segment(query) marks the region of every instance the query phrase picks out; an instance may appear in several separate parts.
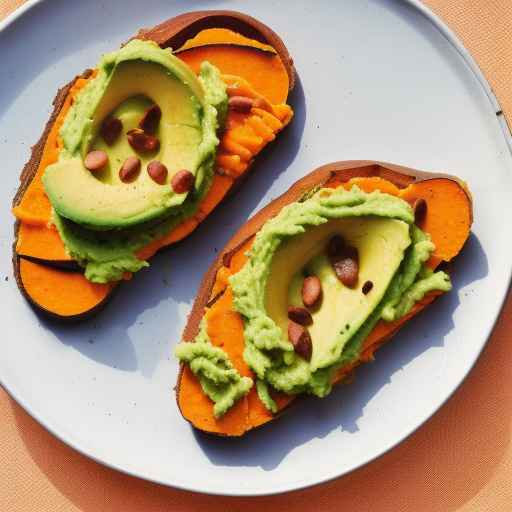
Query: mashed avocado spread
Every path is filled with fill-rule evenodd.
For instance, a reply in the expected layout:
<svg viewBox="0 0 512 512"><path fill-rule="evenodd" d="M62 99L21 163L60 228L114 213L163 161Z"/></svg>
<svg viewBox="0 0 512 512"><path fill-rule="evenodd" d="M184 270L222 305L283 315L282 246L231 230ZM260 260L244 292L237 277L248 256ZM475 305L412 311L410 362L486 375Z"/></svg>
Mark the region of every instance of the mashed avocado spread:
<svg viewBox="0 0 512 512"><path fill-rule="evenodd" d="M216 132L223 125L227 109L226 87L218 70L207 62L203 62L198 76L169 50L149 41L133 40L119 50L105 55L99 63L96 74L79 94L66 116L60 132L64 147L59 154L59 160L46 168L42 181L53 208L53 221L70 255L85 268L85 277L91 281L101 283L120 280L125 272L134 272L149 264L136 256L136 252L155 239L163 236L188 217L192 216L211 185L216 151L219 141ZM175 186L173 178L185 171L190 187ZM150 171L150 163L158 165L159 174L155 178ZM148 113L157 110L157 120L144 120ZM97 154L101 154L107 163L97 163ZM96 160L89 160L96 153Z"/></svg>
<svg viewBox="0 0 512 512"><path fill-rule="evenodd" d="M189 364L192 371L199 378L203 391L214 403L214 415L220 418L240 398L249 392L254 382L248 377L242 377L233 366L225 352L221 349L212 345L206 332L204 320L200 327L200 331L194 343L180 343L176 349L176 355L180 360Z"/></svg>
<svg viewBox="0 0 512 512"><path fill-rule="evenodd" d="M277 409L269 391L273 389L289 394L307 393L322 397L331 391L334 374L340 368L358 359L365 339L381 319L388 322L395 321L408 313L417 301L433 290L449 291L451 287L449 276L442 271L434 272L425 265L435 248L429 236L414 224L413 210L408 203L397 197L377 191L366 193L354 186L348 191L343 188L319 190L302 200L284 207L277 216L267 221L256 235L244 267L230 278L234 309L241 314L244 324L244 359L255 375L258 395L265 406L274 413ZM247 393L252 385L247 379L242 386L240 374L228 380L232 367L227 365L228 357L219 355L222 350L212 345L207 337L204 322L196 343L179 343L176 353L180 360L188 363L199 379L204 391L215 403L215 415L219 416L227 410L226 406ZM298 354L287 333L288 307L303 305L298 284L311 275L317 276L322 285L323 297L310 311L312 320L309 330L312 346L310 360ZM347 286L340 282L325 252L328 241L339 234L358 254L359 278L356 286ZM196 356L194 346L201 343L200 356Z"/></svg>

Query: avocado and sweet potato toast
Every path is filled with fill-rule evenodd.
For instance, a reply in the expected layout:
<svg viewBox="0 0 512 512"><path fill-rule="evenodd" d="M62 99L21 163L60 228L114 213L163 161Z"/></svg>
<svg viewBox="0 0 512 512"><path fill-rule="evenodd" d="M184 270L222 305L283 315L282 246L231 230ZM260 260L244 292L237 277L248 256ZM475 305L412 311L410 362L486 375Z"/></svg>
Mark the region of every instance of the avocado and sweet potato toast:
<svg viewBox="0 0 512 512"><path fill-rule="evenodd" d="M95 312L106 302L120 283L148 264L147 260L159 250L185 238L241 182L256 157L292 119L293 111L285 102L294 85L295 74L291 59L281 39L268 27L247 15L229 11L200 11L179 16L150 29L142 30L119 50L103 56L97 68L85 72L59 91L54 101L54 111L21 176L21 184L13 202L13 212L17 219L13 259L18 285L29 301L40 310L61 319L81 319Z"/></svg>
<svg viewBox="0 0 512 512"><path fill-rule="evenodd" d="M468 237L472 220L472 199L465 185L453 176L427 173L379 162L353 161L328 164L307 175L248 221L232 238L206 273L176 353L182 364L176 388L178 405L184 418L199 430L223 436L238 436L275 418L298 396L308 393L322 398L331 391L333 385L344 380L358 364L372 360L376 349L391 338L407 321L451 288L450 276L438 267L457 256Z"/></svg>

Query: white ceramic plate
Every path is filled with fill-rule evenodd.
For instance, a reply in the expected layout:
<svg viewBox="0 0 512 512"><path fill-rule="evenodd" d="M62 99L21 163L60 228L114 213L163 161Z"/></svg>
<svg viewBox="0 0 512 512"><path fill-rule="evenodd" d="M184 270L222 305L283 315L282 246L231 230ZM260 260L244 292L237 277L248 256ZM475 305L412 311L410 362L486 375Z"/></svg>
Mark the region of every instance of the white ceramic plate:
<svg viewBox="0 0 512 512"><path fill-rule="evenodd" d="M373 459L398 443L434 413L464 379L485 344L498 314L510 280L512 224L502 220L512 218L512 159L492 100L458 49L412 4L382 0L309 1L266 1L185 2L128 0L76 2L59 0L36 3L6 23L0 33L1 76L0 85L0 153L2 157L0 295L2 326L1 383L26 410L63 441L96 460L138 476L180 488L218 494L267 494L295 489L337 477ZM115 48L142 27L151 26L184 10L224 8L246 11L266 22L282 36L294 58L300 79L291 98L297 117L275 146L259 159L244 187L176 248L155 258L150 269L139 273L96 318L77 326L61 325L39 318L22 298L13 280L11 266L12 219L9 208L21 168L41 131L56 88L87 67L93 66L101 53ZM473 233L453 271L454 290L411 322L390 345L380 350L376 363L359 370L354 385L339 387L327 400L306 400L278 421L237 440L211 438L195 433L179 414L172 391L178 369L171 350L179 338L202 274L233 231L252 214L304 174L323 163L345 159L378 159L427 170L444 170L467 180L474 196L475 214Z"/></svg>

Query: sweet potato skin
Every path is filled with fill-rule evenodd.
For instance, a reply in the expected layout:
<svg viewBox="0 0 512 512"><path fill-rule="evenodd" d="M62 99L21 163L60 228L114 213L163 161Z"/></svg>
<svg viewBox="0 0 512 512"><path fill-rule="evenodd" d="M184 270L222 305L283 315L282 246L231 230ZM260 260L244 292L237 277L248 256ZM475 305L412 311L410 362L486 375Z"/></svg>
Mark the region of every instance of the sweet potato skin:
<svg viewBox="0 0 512 512"><path fill-rule="evenodd" d="M199 11L177 16L151 29L143 29L134 37L156 41L160 46L178 48L187 40L206 28L228 28L241 34L274 47L281 59L288 75L288 89L292 90L295 80L295 71L289 54L282 40L269 27L247 15L232 11ZM45 314L66 320L72 319L82 320L98 312L107 301L107 297L99 303L91 305L91 309L79 315L61 316L41 307L31 296L23 281L20 271L20 257L36 263L47 265L63 270L80 270L76 262L66 257L59 258L61 251L55 250L55 259L40 259L17 254L16 247L20 230L20 222L16 221L14 230L13 267L18 286L24 295L33 305ZM19 205L29 185L36 175L49 134L65 102L70 90L79 77L59 90L53 102L54 109L37 144L32 149L31 156L20 175L20 185L13 201L13 208ZM230 178L229 190L217 201L213 198L200 209L198 220L193 219L168 236L169 243L173 243L188 235L220 202L235 191L249 172L245 172L240 176ZM154 243L141 251L139 257L150 257L163 246ZM229 178L217 175L216 188L228 186L224 183ZM82 76L87 77L91 75L92 70L86 70ZM63 280L67 274L62 273Z"/></svg>
<svg viewBox="0 0 512 512"><path fill-rule="evenodd" d="M217 290L213 290L219 268L230 264L231 260L245 244L247 248L253 237L267 220L278 214L284 206L298 200L305 194L313 189L328 186L332 187L341 185L356 178L382 178L399 189L405 189L412 184L427 184L431 180L446 180L458 186L465 197L468 208L468 224L466 238L469 233L469 227L473 219L471 197L465 185L453 176L441 173L429 173L389 163L374 161L343 161L327 164L317 169L296 182L289 190L273 201L247 221L235 234L221 251L204 276L183 333L183 341L192 342L199 332L199 324L204 314L205 308ZM433 295L424 299L407 318L411 318L434 300L437 296ZM181 365L176 387L176 397L179 408L181 380L185 365ZM390 339L407 321L400 323L380 341L379 345ZM209 433L219 435L233 435L211 431ZM340 374L338 378L338 383L347 376ZM278 417L287 407L273 417ZM265 424L268 420L263 420L258 424ZM456 252L459 252L464 240ZM367 358L373 358L370 352Z"/></svg>

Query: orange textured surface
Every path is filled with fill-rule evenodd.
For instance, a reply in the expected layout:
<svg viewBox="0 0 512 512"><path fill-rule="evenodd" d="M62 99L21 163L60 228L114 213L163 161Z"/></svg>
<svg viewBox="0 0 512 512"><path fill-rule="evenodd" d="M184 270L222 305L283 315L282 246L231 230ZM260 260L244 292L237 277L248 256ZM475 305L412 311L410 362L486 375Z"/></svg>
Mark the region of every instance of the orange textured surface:
<svg viewBox="0 0 512 512"><path fill-rule="evenodd" d="M5 512L151 512L234 511L253 512L278 510L331 512L343 510L387 512L510 512L512 500L512 447L511 440L512 418L512 353L510 349L510 333L512 329L512 298L509 298L491 339L474 370L457 393L431 420L399 447L374 462L342 479L311 489L276 497L244 499L212 497L172 490L129 477L106 468L80 455L57 440L34 421L1 390L0 398L0 511ZM476 58L493 87L510 122L512 118L512 3L508 0L426 0L427 4L439 13L458 34ZM22 1L0 1L0 17L5 16Z"/></svg>
<svg viewBox="0 0 512 512"><path fill-rule="evenodd" d="M49 311L62 317L71 317L79 315L92 309L104 301L111 292L115 284L99 284L88 281L81 272L64 272L50 266L41 265L20 257L19 266L20 276L26 291L30 296L32 302Z"/></svg>

